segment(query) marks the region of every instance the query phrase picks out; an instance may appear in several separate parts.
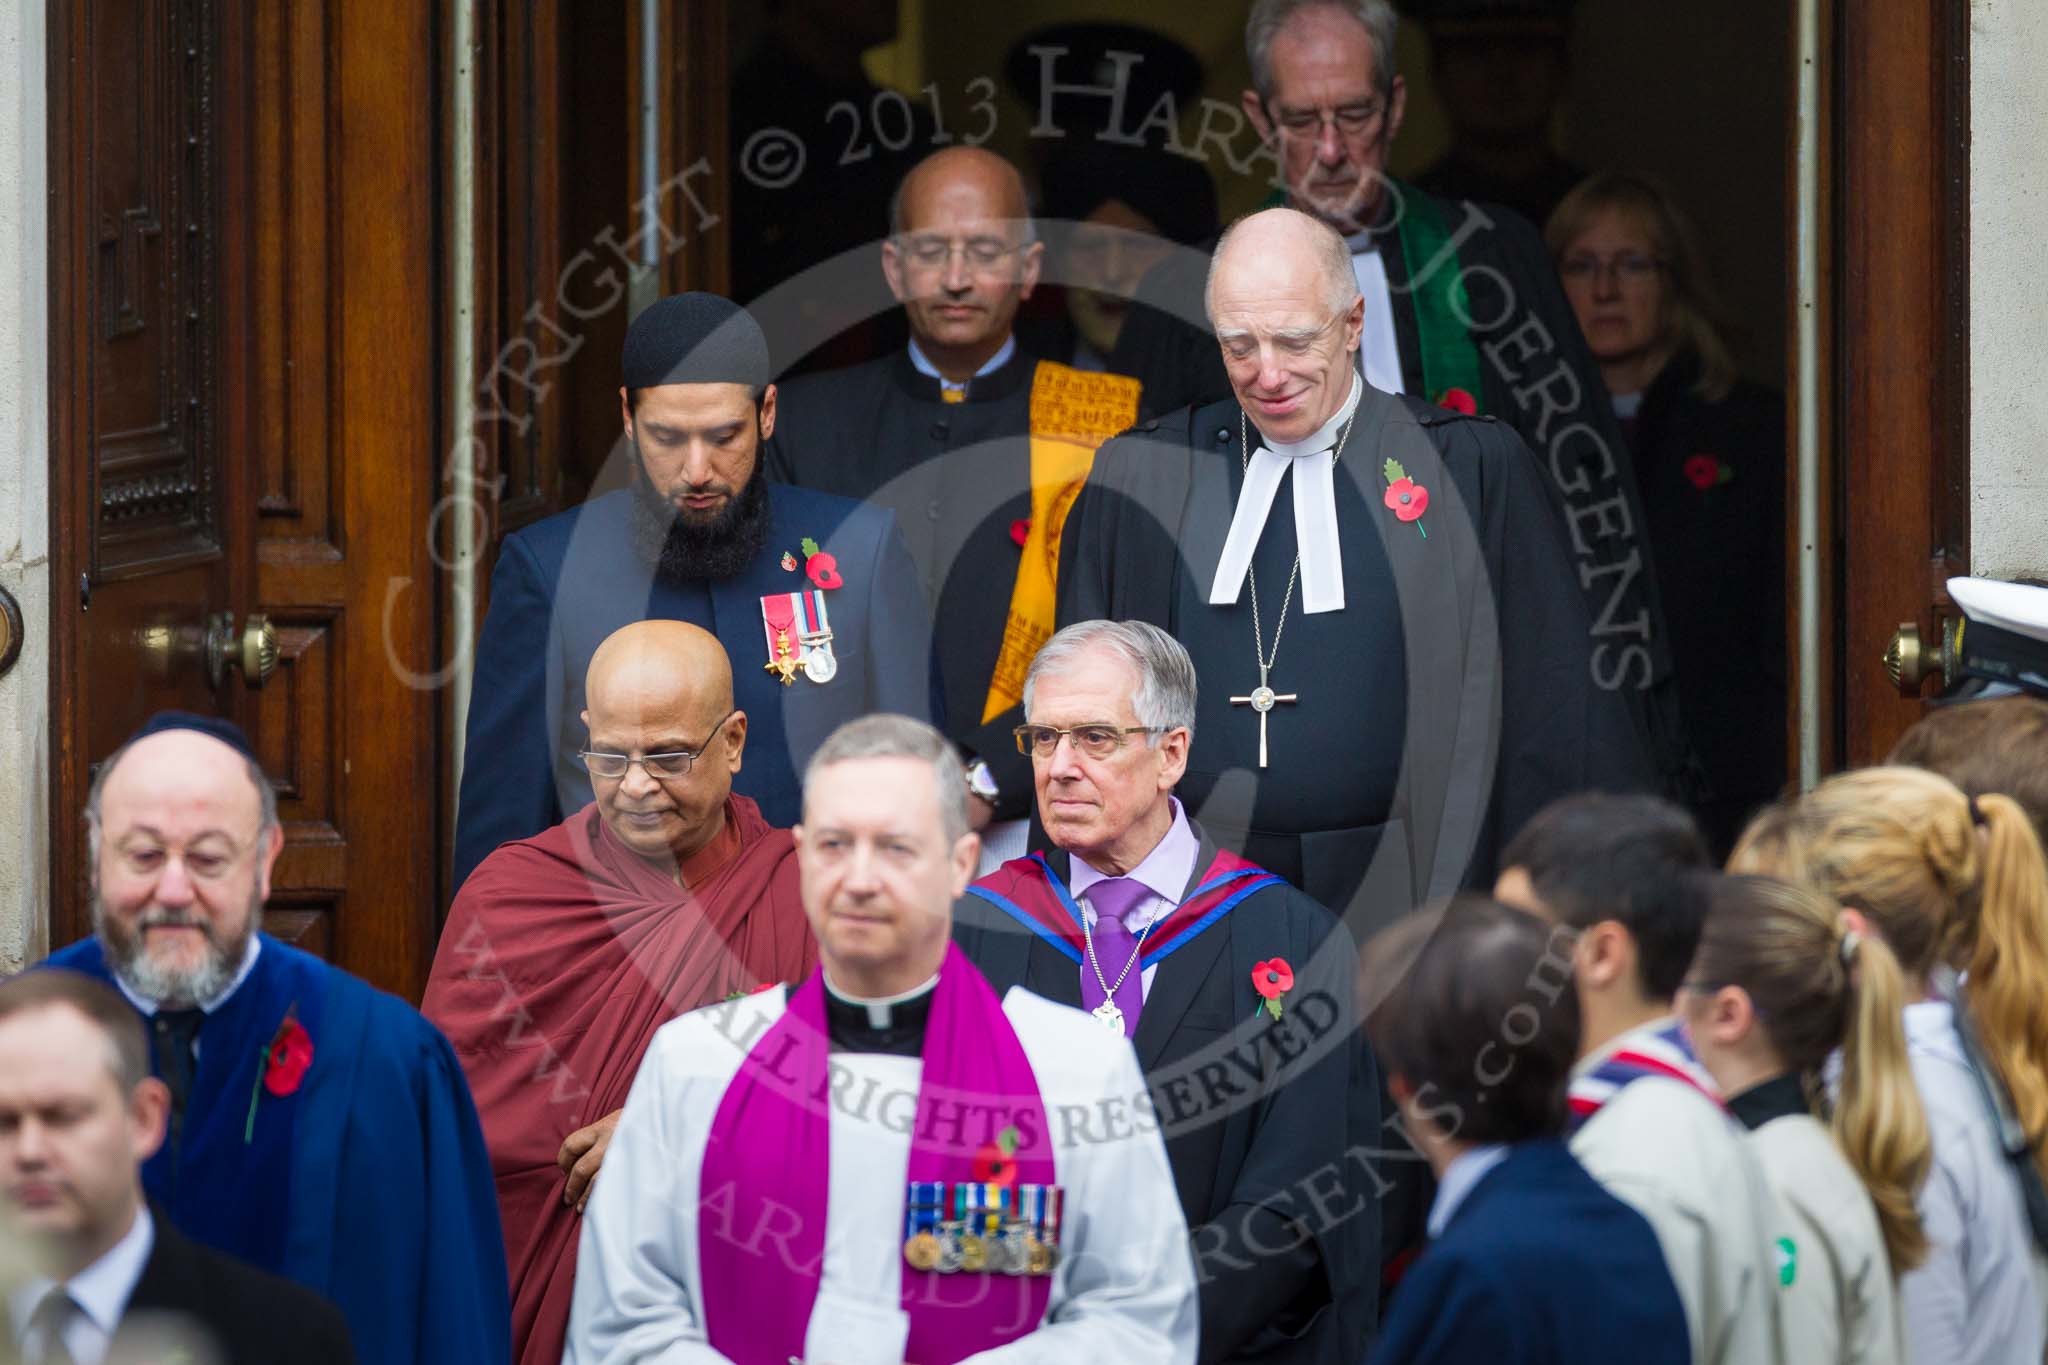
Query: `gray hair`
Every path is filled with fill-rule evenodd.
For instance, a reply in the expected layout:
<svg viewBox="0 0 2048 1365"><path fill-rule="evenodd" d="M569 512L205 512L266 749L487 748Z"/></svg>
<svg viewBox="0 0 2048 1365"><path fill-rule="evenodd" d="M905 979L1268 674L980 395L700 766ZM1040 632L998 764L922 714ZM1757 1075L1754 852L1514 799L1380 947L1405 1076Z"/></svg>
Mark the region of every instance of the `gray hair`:
<svg viewBox="0 0 2048 1365"><path fill-rule="evenodd" d="M807 793L817 772L832 764L866 758L909 758L929 763L933 768L942 824L949 843L970 832L965 767L950 741L932 726L905 715L878 713L856 718L836 728L812 755L804 769L804 787Z"/></svg>
<svg viewBox="0 0 2048 1365"><path fill-rule="evenodd" d="M1246 24L1245 41L1254 87L1262 100L1270 99L1274 91L1269 51L1275 38L1297 14L1313 8L1333 8L1353 19L1365 29L1375 53L1374 87L1383 94L1390 93L1395 74L1395 43L1398 25L1397 12L1389 0L1255 0Z"/></svg>
<svg viewBox="0 0 2048 1365"><path fill-rule="evenodd" d="M103 791L110 775L136 741L130 739L94 768L84 810L90 857L97 865L102 837L101 807ZM259 845L267 833L280 825L277 793L258 763L244 757L247 776L258 795L260 816L257 836Z"/></svg>
<svg viewBox="0 0 2048 1365"><path fill-rule="evenodd" d="M1058 631L1037 653L1028 671L1023 690L1023 705L1028 718L1037 681L1043 676L1055 674L1089 652L1101 648L1132 667L1140 682L1131 697L1132 709L1140 724L1160 732L1148 736L1148 746L1156 747L1167 730L1184 728L1192 732L1196 720L1197 680L1195 668L1185 647L1166 632L1147 622L1097 619L1075 623Z"/></svg>
<svg viewBox="0 0 2048 1365"><path fill-rule="evenodd" d="M1318 258L1328 286L1328 303L1332 311L1343 311L1361 296L1350 250L1343 237L1321 220L1295 209L1277 207L1246 215L1232 223L1220 236L1213 251L1204 292L1204 313L1214 324L1213 285L1218 267L1238 230L1251 220L1271 214L1288 214L1300 219L1302 228L1310 234L1310 249Z"/></svg>

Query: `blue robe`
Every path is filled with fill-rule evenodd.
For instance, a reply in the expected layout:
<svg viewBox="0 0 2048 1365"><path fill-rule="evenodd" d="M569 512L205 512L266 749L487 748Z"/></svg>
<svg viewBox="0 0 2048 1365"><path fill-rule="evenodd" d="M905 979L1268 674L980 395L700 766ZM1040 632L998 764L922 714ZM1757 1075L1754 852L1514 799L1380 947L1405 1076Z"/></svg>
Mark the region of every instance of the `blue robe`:
<svg viewBox="0 0 2048 1365"><path fill-rule="evenodd" d="M478 1119L459 1065L442 1035L404 1002L267 935L250 975L204 1021L184 1119L142 1171L153 1204L187 1237L308 1286L342 1308L359 1359L387 1365L500 1365L509 1358L509 1291L492 1174ZM262 1058L289 1012L312 1039L313 1058L294 1093L277 1096L261 1085ZM53 954L45 964L112 981L99 941L91 938Z"/></svg>

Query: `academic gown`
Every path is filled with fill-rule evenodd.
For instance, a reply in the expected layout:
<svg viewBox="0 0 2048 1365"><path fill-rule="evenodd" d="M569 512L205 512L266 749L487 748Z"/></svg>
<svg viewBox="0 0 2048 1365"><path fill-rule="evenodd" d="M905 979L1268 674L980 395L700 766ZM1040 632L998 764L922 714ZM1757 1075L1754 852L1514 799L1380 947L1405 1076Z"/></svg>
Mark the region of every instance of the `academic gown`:
<svg viewBox="0 0 2048 1365"><path fill-rule="evenodd" d="M1208 404L1141 427L1104 447L1066 528L1060 576L1059 623L1095 618L1149 620L1185 644L1201 681L1193 743L1179 795L1222 845L1285 877L1321 904L1338 909L1361 941L1417 904L1469 885L1490 885L1499 843L1551 799L1590 788L1631 789L1647 784L1647 769L1624 701L1592 683L1580 647L1588 623L1559 527L1543 515L1537 466L1504 423L1467 417L1366 387L1334 474L1346 607L1312 615L1282 604L1296 550L1291 480L1283 481L1253 557L1267 653L1280 641L1270 680L1276 693L1298 696L1268 714L1269 768L1258 768L1259 717L1231 700L1259 686L1249 582L1233 606L1211 607L1207 599L1242 481L1241 412L1234 402ZM1397 459L1431 498L1420 521L1401 522L1383 503L1386 458Z"/></svg>
<svg viewBox="0 0 2048 1365"><path fill-rule="evenodd" d="M1379 1148L1379 1089L1374 1061L1356 1028L1353 1004L1354 940L1326 909L1284 883L1256 891L1158 965L1132 1040L1158 1116L1201 1279L1201 1361L1352 1362L1374 1329L1379 1283L1379 1198L1386 1178L1368 1173L1350 1149ZM999 992L1014 986L1079 1008L1079 966L1046 939L972 891L955 906L954 939ZM1253 966L1274 957L1292 966L1296 984L1273 1021L1253 987ZM1200 885L1218 849L1199 828L1201 848L1184 900ZM1054 848L1046 858L1063 882L1072 872L1070 855Z"/></svg>
<svg viewBox="0 0 2048 1365"><path fill-rule="evenodd" d="M1458 270L1451 271L1440 249L1410 261L1391 215L1372 235L1387 277L1404 392L1435 402L1440 395L1424 392L1428 343L1418 319L1418 283L1457 273L1466 296L1460 310L1478 359L1480 409L1511 427L1536 457L1545 499L1564 525L1590 622L1577 647L1582 666L1625 697L1662 791L1689 804L1704 795L1698 742L1687 730L1679 696L1671 626L1662 588L1670 571L1655 554L1636 474L1601 378L1540 236L1521 216L1492 206L1440 198L1406 184L1393 189L1428 204L1447 227ZM1141 410L1148 417L1229 397L1231 392L1215 336L1205 321L1204 295L1209 261L1207 250L1177 252L1146 275L1108 366L1142 381Z"/></svg>
<svg viewBox="0 0 2048 1365"><path fill-rule="evenodd" d="M346 1318L358 1359L389 1365L502 1365L509 1355L509 1305L503 1246L489 1160L461 1068L444 1038L408 1004L265 934L251 974L203 1021L186 1110L161 1149L142 1166L151 1204L191 1239L303 1284L336 1303ZM313 1058L294 1092L277 1096L263 1083L262 1058L289 1012L311 1039ZM46 964L113 981L99 943L90 938L52 955Z"/></svg>
<svg viewBox="0 0 2048 1365"><path fill-rule="evenodd" d="M1011 528L1031 516L1030 406L1036 359L1019 347L1005 365L970 382L963 402L943 402L939 380L916 371L905 350L855 367L795 378L782 387L776 429L767 447L769 476L787 483L868 502L894 512L927 600L935 605L934 649L944 685L949 738L988 763L999 790L996 819L1015 819L1028 814L1032 790L1030 761L1015 749L1012 731L1023 719L1017 706L983 723L989 684L999 656L1022 549Z"/></svg>
<svg viewBox="0 0 2048 1365"><path fill-rule="evenodd" d="M458 887L489 852L506 841L537 835L593 800L592 787L578 754L588 737L581 719L587 663L613 631L643 619L678 619L716 634L732 662L735 705L748 715L745 762L733 790L755 800L770 825L790 828L800 819L800 774L811 753L840 723L878 710L931 718L936 701L928 656L929 615L904 544L887 512L816 492L770 483L770 522L761 553L740 576L718 583L674 584L658 580L629 534L632 490L616 490L508 536L499 550L488 610L478 642L458 810L453 885ZM799 673L787 687L769 672L761 597L811 589L799 543L807 536L836 557L842 586L825 592L838 673L822 685Z"/></svg>
<svg viewBox="0 0 2048 1365"><path fill-rule="evenodd" d="M1141 1112L1144 1084L1129 1046L1105 1047L1100 1024L1077 1011L1013 988L1001 1002L1036 1077L1053 1138L1056 1181L1065 1189L1060 1258L1040 1329L970 1359L990 1365L1179 1364L1195 1360L1194 1273L1163 1147ZM705 1148L720 1103L750 1048L786 1010L787 993L772 990L687 1014L659 1030L632 1089L588 1208L580 1249L565 1365L655 1357L672 1365L711 1365L724 1360L705 1341L701 1257L749 1254L761 1233L719 1224L733 1206L700 1188ZM821 1335L829 1323L861 1362L875 1358L859 1346L881 1335L900 1298L910 1134L921 1072L919 1057L841 1050L834 1030L824 1261L805 1360L835 1359Z"/></svg>

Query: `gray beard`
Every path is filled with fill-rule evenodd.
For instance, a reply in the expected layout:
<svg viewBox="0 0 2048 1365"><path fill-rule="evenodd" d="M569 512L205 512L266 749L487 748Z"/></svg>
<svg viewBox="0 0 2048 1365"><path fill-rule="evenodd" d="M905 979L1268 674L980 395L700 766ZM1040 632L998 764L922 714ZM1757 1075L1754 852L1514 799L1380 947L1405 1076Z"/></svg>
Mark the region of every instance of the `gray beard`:
<svg viewBox="0 0 2048 1365"><path fill-rule="evenodd" d="M204 962L192 969L171 969L151 961L143 945L143 931L149 922L183 922L157 909L146 913L132 931L118 923L95 895L92 920L110 969L118 980L136 996L162 1004L188 1006L214 1001L234 980L248 954L261 917L261 901L253 896L245 931L234 945L222 946L209 928L203 928L208 943Z"/></svg>

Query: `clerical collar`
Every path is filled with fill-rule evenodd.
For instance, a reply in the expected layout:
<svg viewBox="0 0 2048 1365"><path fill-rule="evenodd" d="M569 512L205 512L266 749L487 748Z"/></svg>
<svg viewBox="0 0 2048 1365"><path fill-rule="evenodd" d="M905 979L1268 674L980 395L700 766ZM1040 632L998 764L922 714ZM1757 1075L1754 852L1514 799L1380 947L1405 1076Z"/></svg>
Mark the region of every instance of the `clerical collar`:
<svg viewBox="0 0 2048 1365"><path fill-rule="evenodd" d="M1635 418L1639 415L1644 396L1641 391L1630 393L1612 394L1611 399L1612 407L1617 417L1625 420Z"/></svg>
<svg viewBox="0 0 2048 1365"><path fill-rule="evenodd" d="M1234 605L1239 597L1282 479L1292 469L1297 551L1300 557L1303 612L1309 614L1342 610L1345 604L1334 485L1335 445L1356 412L1364 392L1363 382L1353 367L1346 400L1328 420L1305 440L1289 443L1263 442L1249 457L1237 503L1208 598L1210 605Z"/></svg>
<svg viewBox="0 0 2048 1365"><path fill-rule="evenodd" d="M1379 237L1382 229L1376 225L1345 236L1344 240L1348 250L1354 256L1368 254L1377 254L1379 250Z"/></svg>
<svg viewBox="0 0 2048 1365"><path fill-rule="evenodd" d="M921 1055L937 974L917 987L897 995L873 999L853 996L840 991L825 978L826 1006L829 1040L836 1050L909 1056Z"/></svg>
<svg viewBox="0 0 2048 1365"><path fill-rule="evenodd" d="M959 401L964 398L972 381L958 382L946 378L929 359L914 337L908 342L908 353L911 364L919 373L938 381L942 395L950 401ZM974 379L983 378L999 370L1013 358L1018 348L1013 334L1006 338L1001 348L975 372Z"/></svg>
<svg viewBox="0 0 2048 1365"><path fill-rule="evenodd" d="M204 1014L210 1015L223 1005L235 993L251 974L262 947L263 936L260 932L251 935L249 946L235 975L224 988L209 998L195 1003ZM160 1007L159 1002L140 995L130 988L117 971L111 975L116 986L135 1008L146 1017L154 1017Z"/></svg>
<svg viewBox="0 0 2048 1365"><path fill-rule="evenodd" d="M1776 1119L1796 1115L1811 1115L1803 1082L1798 1074L1789 1072L1754 1086L1726 1099L1726 1108L1748 1130L1753 1131Z"/></svg>

